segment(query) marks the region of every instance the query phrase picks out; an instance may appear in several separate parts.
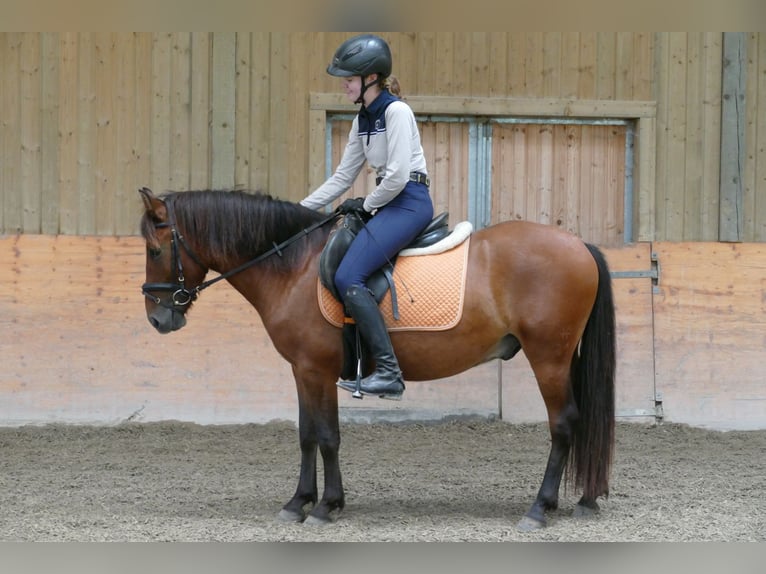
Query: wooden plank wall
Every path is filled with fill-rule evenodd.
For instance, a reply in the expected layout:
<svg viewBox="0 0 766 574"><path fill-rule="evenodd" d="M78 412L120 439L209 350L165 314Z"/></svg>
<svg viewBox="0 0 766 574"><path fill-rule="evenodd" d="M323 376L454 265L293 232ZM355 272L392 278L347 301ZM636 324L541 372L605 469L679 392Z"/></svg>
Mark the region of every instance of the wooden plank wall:
<svg viewBox="0 0 766 574"><path fill-rule="evenodd" d="M658 103L656 157L656 229L653 237L641 238L668 241L714 241L731 237L727 230L719 230L719 215L722 201L719 189L721 136L723 37L721 33L657 33L655 40L655 98ZM766 181L766 71L766 34L748 33L746 39L745 127L745 158L742 208L745 221L739 240L746 242L766 242L766 203L763 192Z"/></svg>
<svg viewBox="0 0 766 574"><path fill-rule="evenodd" d="M657 389L662 393L663 409L668 420L718 428L766 428L766 287L766 250L762 244L680 243L658 242L653 247L661 264L661 276L654 302L655 373Z"/></svg>
<svg viewBox="0 0 766 574"><path fill-rule="evenodd" d="M0 381L0 425L59 422L112 424L130 419L144 421L176 419L212 424L297 420L297 403L291 370L273 348L256 312L225 282L205 292L195 304L183 331L159 336L146 320L140 285L144 279L144 242L139 238L20 235L0 238ZM766 250L760 244L678 243L661 242L604 250L613 272L651 270L651 252L658 255L662 270L657 287L649 277L626 277L613 279L617 312L617 411L628 420L651 420L656 398L662 402L665 420L715 428L766 428L766 370L766 304ZM508 362L490 362L456 377L408 385L405 401L354 400L346 393L339 394L343 417L349 420L420 420L472 414L497 416L514 423L544 421L544 405L523 353Z"/></svg>
<svg viewBox="0 0 766 574"><path fill-rule="evenodd" d="M0 180L0 233L127 235L136 233L139 204L133 191L144 184L159 190L221 186L265 189L278 196L299 201L308 191L308 155L309 129L308 94L314 92L338 93L338 82L323 71L335 48L349 33L74 33L5 33L0 33L0 109L2 120L2 176ZM641 240L717 240L722 34L716 33L382 33L390 42L405 95L650 100L658 101L657 129L656 156L640 159L656 164L656 192L640 215ZM745 214L743 241L763 241L766 236L766 206L758 192L766 179L765 145L766 34L747 34Z"/></svg>

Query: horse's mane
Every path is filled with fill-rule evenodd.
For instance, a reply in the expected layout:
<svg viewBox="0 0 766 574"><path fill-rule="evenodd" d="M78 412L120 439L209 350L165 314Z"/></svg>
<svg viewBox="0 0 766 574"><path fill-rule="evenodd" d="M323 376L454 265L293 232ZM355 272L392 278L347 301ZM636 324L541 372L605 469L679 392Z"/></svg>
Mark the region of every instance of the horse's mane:
<svg viewBox="0 0 766 574"><path fill-rule="evenodd" d="M179 228L189 242L194 245L200 257L226 266L253 259L294 235L299 233L323 218L323 214L304 207L299 204L277 199L261 192L211 190L168 192L161 197L173 212ZM281 250L282 256L274 255L265 259L263 263L277 269L291 269L316 245L325 242L331 226L326 226L310 234ZM148 241L153 230L145 215L141 225L142 233Z"/></svg>

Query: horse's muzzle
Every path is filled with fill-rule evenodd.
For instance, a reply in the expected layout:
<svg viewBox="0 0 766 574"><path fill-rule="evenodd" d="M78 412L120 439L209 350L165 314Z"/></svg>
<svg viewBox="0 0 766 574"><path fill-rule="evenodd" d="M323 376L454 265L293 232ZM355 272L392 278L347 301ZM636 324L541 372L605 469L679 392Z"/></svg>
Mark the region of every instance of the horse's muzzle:
<svg viewBox="0 0 766 574"><path fill-rule="evenodd" d="M165 307L157 307L146 315L150 323L159 333L164 334L179 330L186 325L186 318L184 314L176 310Z"/></svg>

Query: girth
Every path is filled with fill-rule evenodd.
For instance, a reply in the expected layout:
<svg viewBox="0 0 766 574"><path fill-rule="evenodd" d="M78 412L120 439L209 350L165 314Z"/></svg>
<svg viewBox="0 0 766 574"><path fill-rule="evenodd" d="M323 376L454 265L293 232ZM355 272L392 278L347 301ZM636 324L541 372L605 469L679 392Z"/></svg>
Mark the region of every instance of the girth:
<svg viewBox="0 0 766 574"><path fill-rule="evenodd" d="M319 276L323 286L329 290L337 300L341 300L334 283L334 277L338 267L353 240L365 224L358 215L351 213L344 216L338 228L332 232L320 258ZM392 274L396 259L395 257L367 280L367 285L378 304L382 299L390 288L392 300L394 318L398 319L398 310L395 287ZM451 233L448 227L448 212L443 212L432 220L429 224L406 248L417 248L429 246L445 238Z"/></svg>

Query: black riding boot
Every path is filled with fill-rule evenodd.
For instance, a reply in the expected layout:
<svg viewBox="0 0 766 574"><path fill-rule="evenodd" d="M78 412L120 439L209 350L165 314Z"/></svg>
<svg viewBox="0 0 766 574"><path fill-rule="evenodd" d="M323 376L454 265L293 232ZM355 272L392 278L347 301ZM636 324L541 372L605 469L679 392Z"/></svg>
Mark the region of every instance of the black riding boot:
<svg viewBox="0 0 766 574"><path fill-rule="evenodd" d="M351 286L347 290L344 296L344 301L347 311L355 321L360 335L374 357L376 365L375 370L371 375L362 379L360 390L362 394L373 395L392 400L400 400L405 388L398 362L394 354L393 349L384 320L376 302L372 295L365 287ZM336 384L341 388L352 392L356 392L356 383L352 381L340 381Z"/></svg>

